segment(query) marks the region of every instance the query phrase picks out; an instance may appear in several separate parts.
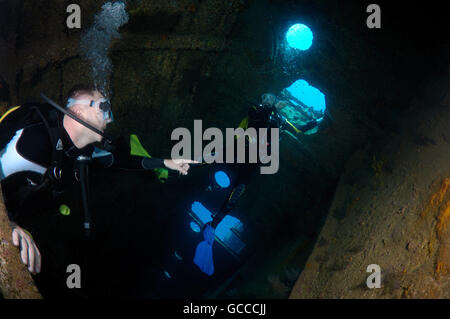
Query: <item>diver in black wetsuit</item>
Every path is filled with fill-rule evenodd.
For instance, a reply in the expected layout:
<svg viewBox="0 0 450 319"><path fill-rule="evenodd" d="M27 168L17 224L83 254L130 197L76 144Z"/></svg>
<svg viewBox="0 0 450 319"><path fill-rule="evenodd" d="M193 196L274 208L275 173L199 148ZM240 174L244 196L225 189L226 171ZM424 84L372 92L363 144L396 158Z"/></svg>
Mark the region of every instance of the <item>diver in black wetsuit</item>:
<svg viewBox="0 0 450 319"><path fill-rule="evenodd" d="M296 133L302 133L313 129L318 126L322 119L313 119L302 126L296 127L292 126L283 115L280 114L280 110L287 106L287 102L282 100L278 100L274 94L266 93L261 96L262 100L261 104L252 106L249 108L247 117L240 126L246 129L253 126L258 132L258 128L272 128L278 128L281 130L290 130ZM216 228L219 223L228 213L234 209L238 200L244 193L245 189L256 169L260 167L261 163L252 163L246 162L244 163L232 164L238 173L233 187L226 200L221 207L220 211L215 215L212 222L210 223L211 227ZM271 134L267 134L268 153L270 153L270 140ZM250 141L246 138L246 147L251 143L258 143L255 141ZM238 153L235 150L234 154Z"/></svg>
<svg viewBox="0 0 450 319"><path fill-rule="evenodd" d="M257 163L250 163L249 159L242 163L237 163L236 157L237 153L235 148L234 153L234 164L228 164L237 172L233 187L218 212L212 217L212 221L206 224L203 230L203 234L204 240L197 245L194 256L194 262L200 269L204 273L210 276L214 273L214 266L212 248L215 238L215 231L218 225L230 211L234 209L239 199L242 195L253 174L261 165L260 158ZM262 103L258 105L253 105L249 108L247 117L241 123L240 127L244 129L251 128L255 128L258 133L260 128L267 128L267 133L272 128L278 128L281 130L292 130L296 133L302 133L313 129L318 126L322 118L314 119L299 127L293 126L279 111L287 105L288 101L277 100L276 96L270 93L262 94ZM246 150L248 149L251 143L257 143L257 150L259 154L260 143L267 143L267 153L271 153L271 134L266 134L265 137L258 136L255 141L245 135ZM233 146L236 147L236 142Z"/></svg>
<svg viewBox="0 0 450 319"><path fill-rule="evenodd" d="M14 222L21 220L21 216L37 210L39 206L53 202L52 196L56 196L66 186L79 180L83 186L81 175L86 171L77 169L76 162L85 163L91 161L101 166L140 170L148 170L160 167L166 167L186 176L191 160L177 159L161 159L136 156L116 151L109 151L94 147L94 143L105 140L104 130L112 120L111 105L100 92L93 87L84 85L77 85L69 92L67 108L63 116L47 104L36 106L25 105L10 109L0 120L0 178L6 206L11 221L13 242L16 247L20 245L22 262L27 265L30 272L39 273L41 269L41 255L31 235ZM26 123L25 118L31 118L32 111L39 114L39 120ZM25 121L23 126L16 122ZM90 226L85 221L85 229Z"/></svg>

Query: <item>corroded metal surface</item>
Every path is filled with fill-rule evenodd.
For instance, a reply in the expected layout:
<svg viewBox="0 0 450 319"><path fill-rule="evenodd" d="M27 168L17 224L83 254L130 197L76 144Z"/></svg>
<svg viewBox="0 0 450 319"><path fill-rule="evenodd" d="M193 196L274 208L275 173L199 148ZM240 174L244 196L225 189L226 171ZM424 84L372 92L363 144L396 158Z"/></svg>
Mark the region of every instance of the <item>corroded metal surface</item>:
<svg viewBox="0 0 450 319"><path fill-rule="evenodd" d="M42 298L38 290L35 285L33 280L25 265L23 265L20 259L19 249L13 245L11 235L11 228L9 225L9 221L3 199L3 197L0 186L0 289L2 297L6 299L40 299Z"/></svg>

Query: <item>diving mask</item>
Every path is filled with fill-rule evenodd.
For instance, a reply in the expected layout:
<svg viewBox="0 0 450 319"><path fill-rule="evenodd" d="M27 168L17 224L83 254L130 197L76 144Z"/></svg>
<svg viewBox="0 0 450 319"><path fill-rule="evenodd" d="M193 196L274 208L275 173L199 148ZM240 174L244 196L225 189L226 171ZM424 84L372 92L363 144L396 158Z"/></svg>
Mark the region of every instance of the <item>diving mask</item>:
<svg viewBox="0 0 450 319"><path fill-rule="evenodd" d="M109 120L111 123L113 120L112 106L110 101L106 99L102 98L97 101L93 100L81 100L70 98L69 97L68 102L66 107L68 108L75 104L79 104L88 105L93 108L98 102L99 104L99 109L102 111L104 120Z"/></svg>

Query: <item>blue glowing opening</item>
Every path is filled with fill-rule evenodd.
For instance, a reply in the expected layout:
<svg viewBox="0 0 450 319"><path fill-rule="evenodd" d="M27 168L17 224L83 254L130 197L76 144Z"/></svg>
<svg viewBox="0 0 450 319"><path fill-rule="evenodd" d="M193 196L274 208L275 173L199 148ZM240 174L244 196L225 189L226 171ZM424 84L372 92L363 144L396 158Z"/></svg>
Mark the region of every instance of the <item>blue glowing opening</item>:
<svg viewBox="0 0 450 319"><path fill-rule="evenodd" d="M200 225L194 221L191 221L190 224L190 226L193 231L198 233L199 231L200 233Z"/></svg>
<svg viewBox="0 0 450 319"><path fill-rule="evenodd" d="M208 223L208 222L212 221L212 214L204 205L197 201L196 201L192 204L191 209L192 211L199 220L204 224Z"/></svg>
<svg viewBox="0 0 450 319"><path fill-rule="evenodd" d="M239 232L243 230L242 224L239 219L229 215L226 215L223 219L217 226L215 232L215 236L225 245L235 253L240 254L246 246L239 237L236 236L231 229L233 228Z"/></svg>
<svg viewBox="0 0 450 319"><path fill-rule="evenodd" d="M287 91L298 100L309 107L312 107L314 111L324 112L326 107L325 100L325 95L321 91L314 87L309 85L305 80L300 79L296 81L291 85L287 89Z"/></svg>
<svg viewBox="0 0 450 319"><path fill-rule="evenodd" d="M313 34L310 28L303 24L293 24L289 29L286 34L287 41L291 47L296 48L301 50L305 50L309 49L312 44Z"/></svg>
<svg viewBox="0 0 450 319"><path fill-rule="evenodd" d="M223 188L227 188L230 184L230 180L228 176L225 172L221 171L217 171L215 174L215 180L219 186Z"/></svg>

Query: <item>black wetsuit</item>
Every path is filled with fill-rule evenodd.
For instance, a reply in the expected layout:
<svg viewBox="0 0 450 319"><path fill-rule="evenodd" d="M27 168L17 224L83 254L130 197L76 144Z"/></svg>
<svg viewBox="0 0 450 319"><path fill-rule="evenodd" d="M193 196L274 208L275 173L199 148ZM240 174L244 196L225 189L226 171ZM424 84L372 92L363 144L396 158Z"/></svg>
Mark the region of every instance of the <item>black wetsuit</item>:
<svg viewBox="0 0 450 319"><path fill-rule="evenodd" d="M81 156L91 159L92 164L103 167L136 170L150 169L163 167L163 159L147 158L130 155L130 152L118 151L111 153L95 147L91 144L81 149L76 148L66 131L62 128L59 137L62 143L62 155L60 160L61 178L56 181L47 177L48 169L52 169L53 153L53 147L47 126L42 121L28 125L15 131L10 139L0 151L0 178L6 206L11 220L20 223L20 216L24 213L43 209L47 204L51 203L59 191L78 182L76 159ZM58 115L47 119L48 126L55 127L62 124L62 116ZM3 131L8 125L8 115L0 124L0 134L7 134Z"/></svg>
<svg viewBox="0 0 450 319"><path fill-rule="evenodd" d="M223 203L219 212L214 217L211 226L215 228L225 216L227 214L234 209L238 200L243 193L252 176L261 165L259 161L256 163L249 163L248 158L247 157L245 163L237 163L236 157L233 162L236 164L228 164L234 167L232 168L237 172L233 187L228 195L227 200ZM292 129L289 125L286 124L285 119L277 110L274 106L268 105L251 106L248 111L248 128L252 127L258 131L259 128L266 128L269 133L271 128L278 128L281 130ZM317 120L312 120L296 129L305 132L314 128L318 125ZM269 155L271 152L270 144L271 146L271 134L267 133L267 142L268 144L267 151ZM246 138L246 147L248 148L249 142ZM234 154L236 156L237 152L235 148Z"/></svg>
<svg viewBox="0 0 450 319"><path fill-rule="evenodd" d="M159 167L164 167L163 160L130 155L129 142L115 143L115 151L107 152L95 147L91 144L82 149L76 148L67 133L62 127L62 114L55 110L49 105L38 105L42 116L30 116L25 104L2 119L0 125L0 179L9 218L32 234L33 238L43 257L41 273L33 278L44 298L71 298L89 295L95 286L93 279L83 279L82 289L68 289L66 283L67 274L66 266L74 263L81 266L83 278L89 278L90 271L102 264L101 259L105 255L98 250L104 248L101 239L105 229L99 226L91 236L85 236L91 228L86 229L86 212L83 201L79 193L83 194L81 172L86 172L86 166L77 161L78 156L85 156L90 167L96 166L132 170L149 170ZM60 204L66 204L72 211L70 219L59 213ZM55 154L61 171L60 179L56 180L52 177L55 165ZM55 133L61 140L62 151L55 153ZM47 124L43 122L42 117L46 120ZM81 225L84 221L85 228Z"/></svg>

